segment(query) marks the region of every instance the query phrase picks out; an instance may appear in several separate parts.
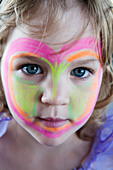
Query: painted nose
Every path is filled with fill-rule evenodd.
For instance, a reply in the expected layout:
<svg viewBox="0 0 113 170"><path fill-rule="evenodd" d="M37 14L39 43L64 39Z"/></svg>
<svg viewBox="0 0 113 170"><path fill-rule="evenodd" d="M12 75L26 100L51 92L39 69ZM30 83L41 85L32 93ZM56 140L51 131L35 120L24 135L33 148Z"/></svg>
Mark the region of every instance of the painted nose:
<svg viewBox="0 0 113 170"><path fill-rule="evenodd" d="M49 82L48 83L47 85L46 83L46 88L44 88L44 91L43 91L41 99L42 103L48 104L51 105L68 105L69 103L69 91L66 82L64 80L60 80L58 86L57 84L54 88L53 86L55 86ZM55 96L53 93L55 92L53 92L54 90L53 89L57 90L56 91Z"/></svg>

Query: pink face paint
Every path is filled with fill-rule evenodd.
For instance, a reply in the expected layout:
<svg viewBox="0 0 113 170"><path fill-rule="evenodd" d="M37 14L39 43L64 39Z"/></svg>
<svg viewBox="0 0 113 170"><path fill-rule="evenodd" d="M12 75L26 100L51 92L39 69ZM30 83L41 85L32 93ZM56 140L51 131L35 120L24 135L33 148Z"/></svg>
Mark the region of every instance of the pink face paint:
<svg viewBox="0 0 113 170"><path fill-rule="evenodd" d="M44 43L33 39L31 38L20 38L12 42L12 43L8 51L8 56L12 56L17 53L27 52L39 55L39 56L43 57L49 61L53 64L55 64L57 62L58 64L63 61L64 58L74 52L79 51L85 48L86 50L87 48L89 49L96 52L98 54L97 46L96 43L96 39L95 41L94 37L89 37L76 41L75 42L75 43L72 47L67 50L66 50L70 45L71 44L64 45L60 51L65 51L65 52L57 54L54 50ZM101 45L99 42L99 52L101 56Z"/></svg>
<svg viewBox="0 0 113 170"><path fill-rule="evenodd" d="M53 128L41 127L43 126L38 123L32 122L32 120L28 119L26 114L23 116L21 113L21 107L20 110L18 110L15 104L14 98L13 101L11 95L13 89L11 88L12 78L13 77L9 77L9 73L11 70L10 64L11 58L18 54L25 53L31 53L38 56L42 57L46 59L53 64L57 63L60 64L62 63L66 56L68 56L76 52L87 48L93 51L96 51L97 53L97 48L95 44L94 46L94 38L90 37L88 37L81 40L75 42L75 46L74 44L72 47L65 51L69 45L64 45L61 51L64 50L64 52L60 54L61 53L57 54L55 51L45 44L33 39L29 38L21 38L14 41L9 48L9 49L6 56L5 55L4 71L4 75L5 89L8 100L10 104L11 109L20 117L20 119L24 120L25 124L26 124L31 127L38 131L44 135L49 138L56 138L60 136L75 126L83 124L91 114L94 108L95 103L97 98L95 100L91 110L85 115L82 118L82 120L79 116L78 118L73 125L69 123L60 128ZM96 91L97 93L96 95L98 96L99 87L101 83L101 79L99 79L98 88ZM10 84L10 89L9 86L9 82Z"/></svg>
<svg viewBox="0 0 113 170"><path fill-rule="evenodd" d="M42 126L37 126L36 124L32 123L27 122L29 121L24 122L29 126L33 128L41 133L45 136L49 138L58 138L59 137L68 131L76 126L78 126L82 124L88 119L91 114L90 112L89 115L86 116L86 117L79 121L72 124L69 124L65 125L61 128L56 128L53 132L48 130L48 127L47 130L43 128L40 127ZM52 129L51 127L50 129ZM55 132L56 130L56 134Z"/></svg>

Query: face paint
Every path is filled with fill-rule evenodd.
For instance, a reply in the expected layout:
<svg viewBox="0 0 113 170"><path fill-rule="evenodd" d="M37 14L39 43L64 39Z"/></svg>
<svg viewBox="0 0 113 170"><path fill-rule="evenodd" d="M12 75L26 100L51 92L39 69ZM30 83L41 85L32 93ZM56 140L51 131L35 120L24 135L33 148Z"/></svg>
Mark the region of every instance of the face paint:
<svg viewBox="0 0 113 170"><path fill-rule="evenodd" d="M41 88L40 90L38 86L35 82L24 80L14 74L12 76L13 67L13 63L14 59L20 58L21 57L25 55L30 56L38 57L40 56L26 53L28 54L24 54L18 55L13 57L10 63L9 74L10 79L8 80L11 80L13 76L13 81L14 82L10 81L10 89L13 101L13 103L15 103L17 110L17 114L19 109L20 110L25 114L22 114L22 116L25 116L25 118L29 118L36 117L37 115L37 110L39 98L41 94L43 91ZM65 63L62 64L57 67L57 63L56 63L54 68L51 63L44 58L40 58L43 60L51 67L53 80L53 95L51 96L55 97L55 95L56 95L59 82L61 75L65 70L68 66L70 64L65 65ZM21 118L20 114L17 115ZM12 88L13 86L13 90Z"/></svg>
<svg viewBox="0 0 113 170"><path fill-rule="evenodd" d="M56 96L57 91L60 78L61 78L61 76L66 69L70 64L67 64L67 65L64 63L63 63L58 66L58 65L56 62L54 68L53 65L45 59L43 57L42 60L43 60L47 63L48 63L51 68L52 72L53 87L53 92L52 97L55 98Z"/></svg>
<svg viewBox="0 0 113 170"><path fill-rule="evenodd" d="M99 57L96 53L89 50L84 50L86 51L82 51L75 54L71 56L69 56L67 60L70 62L74 61L74 60L79 58L79 59L83 57L90 56L97 58L99 61Z"/></svg>
<svg viewBox="0 0 113 170"><path fill-rule="evenodd" d="M37 105L38 103L37 99L39 98L40 91L38 86L34 85L27 84L27 81L26 83L22 83L20 79L20 81L16 80L14 80L13 83L13 92L11 94L13 99L16 99L14 100L13 101L13 102L16 106L17 110L21 110L18 108L21 108L25 114L23 114L27 116L25 117L31 117L36 114L36 109L35 111L36 104L35 100L37 101Z"/></svg>
<svg viewBox="0 0 113 170"><path fill-rule="evenodd" d="M70 118L74 119L74 121L79 121L79 120L84 118L87 114L88 113L90 113L91 108L94 108L97 98L98 95L93 94L93 98L91 94L92 94L92 90L94 89L98 89L98 81L100 80L95 78L92 82L88 83L90 84L86 86L86 90L85 90L81 93L81 89L77 88L74 88L76 89L72 91L72 95L73 94L69 103L69 110ZM82 51L72 55L67 58L68 61L71 62L79 58L85 57L87 56L91 56L97 58L99 61L99 57L96 53L89 50L84 50L86 51ZM99 71L97 75L98 78L98 75L100 79L99 73L100 75L100 73ZM92 102L94 105L91 105L91 100ZM100 69L101 71L101 66ZM87 90L88 88L88 92ZM79 91L80 93L78 93Z"/></svg>
<svg viewBox="0 0 113 170"><path fill-rule="evenodd" d="M20 77L13 73L13 60L19 57L23 57L23 54L29 57L29 54L33 56L41 59L48 64L51 69L52 73L53 88L52 97L55 98L57 94L59 83L61 79L64 72L68 67L73 60L87 56L92 56L98 58L96 46L94 50L94 38L88 37L76 42L74 46L65 51L67 48L67 44L60 50L65 52L56 54L55 51L45 44L33 39L29 38L21 38L13 42L10 47L7 54L5 59L5 63L6 69L4 74L4 78L6 86L5 87L8 99L11 107L16 114L29 126L41 133L45 136L49 138L56 138L60 136L75 126L83 124L90 116L94 108L97 98L101 82L101 66L98 72L94 79L85 87L86 91L80 91L85 85L78 87L75 83L75 85L71 84L72 90L70 94L69 111L68 109L69 114L69 118L73 118L73 123L67 123L64 126L55 128L45 126L39 122L33 122L32 117L38 115L38 110L39 104L38 106L39 99L44 90L44 89L39 86L35 81L31 81L22 79ZM81 52L77 52L76 54L72 54L77 51L89 48L89 50L85 50ZM63 59L67 57L68 64L65 63ZM18 53L22 53L19 56ZM96 51L96 53L92 51ZM91 101L92 98L92 103Z"/></svg>
<svg viewBox="0 0 113 170"><path fill-rule="evenodd" d="M101 45L99 42L99 52L97 48L97 43L94 37L87 37L80 40L75 41L74 44L76 45L71 46L71 44L64 45L58 53L57 54L54 50L44 43L33 39L31 38L27 38L23 37L25 38L20 38L12 42L7 54L9 55L7 56L14 56L14 54L20 53L27 52L31 53L35 55L35 54L42 57L46 59L53 64L57 63L60 64L66 56L71 55L71 53L78 51L83 50L85 46L85 49L91 49L89 50L94 51L98 54L99 53L101 57ZM65 51L62 53L60 52ZM68 47L72 46L71 47L71 48Z"/></svg>
<svg viewBox="0 0 113 170"><path fill-rule="evenodd" d="M81 87L79 87L72 91L72 95L73 93L71 100L69 104L69 109L70 117L76 122L77 122L82 119L86 117L88 114L88 112L90 116L92 112L96 103L99 91L98 87L100 87L101 73L101 66L98 72L96 77L92 81L88 87L88 88L86 87L84 91L81 92ZM97 91L97 93L94 92Z"/></svg>

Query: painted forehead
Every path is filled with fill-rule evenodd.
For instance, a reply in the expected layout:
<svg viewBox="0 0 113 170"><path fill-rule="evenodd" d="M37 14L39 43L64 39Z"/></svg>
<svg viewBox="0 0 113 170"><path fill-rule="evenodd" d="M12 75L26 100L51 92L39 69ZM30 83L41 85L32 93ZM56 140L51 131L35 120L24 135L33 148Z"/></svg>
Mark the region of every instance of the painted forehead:
<svg viewBox="0 0 113 170"><path fill-rule="evenodd" d="M62 47L59 52L59 53L56 52L46 44L37 40L30 38L24 37L13 41L10 46L7 55L9 56L13 56L22 53L27 53L27 52L32 54L37 55L41 57L43 57L50 61L53 64L57 62L59 64L65 58L63 57L69 56L75 52L75 53L80 51L83 50L85 51L78 54L75 58L74 56L75 59L80 57L80 55L83 56L93 56L99 58L97 54L100 53L100 57L101 55L101 46L99 42L99 53L98 51L97 44L95 38L91 37L88 37L75 41L74 46L73 44L70 48L70 44L67 44ZM63 51L65 52L60 52Z"/></svg>

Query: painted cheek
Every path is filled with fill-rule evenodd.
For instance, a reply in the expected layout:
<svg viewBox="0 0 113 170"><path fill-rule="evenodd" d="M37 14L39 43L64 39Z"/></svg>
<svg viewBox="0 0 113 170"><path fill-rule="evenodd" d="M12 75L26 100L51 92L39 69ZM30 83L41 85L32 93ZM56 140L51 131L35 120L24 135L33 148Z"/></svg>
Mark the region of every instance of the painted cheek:
<svg viewBox="0 0 113 170"><path fill-rule="evenodd" d="M74 119L76 121L79 116L80 118L80 115L82 115L84 111L87 104L88 99L90 94L88 93L90 92L86 92L81 90L81 91L77 89L78 90L74 90L72 94L73 94L71 97L71 99L69 103L69 112L70 118Z"/></svg>
<svg viewBox="0 0 113 170"><path fill-rule="evenodd" d="M16 77L11 78L13 79L12 83L13 91L10 90L11 96L13 100L14 105L16 106L17 110L21 110L19 108L19 106L28 117L32 117L37 115L37 111L36 107L38 106L39 97L38 99L39 93L39 87L36 85L31 85L24 82L24 83L20 80L14 78ZM20 113L21 115L21 112Z"/></svg>
<svg viewBox="0 0 113 170"><path fill-rule="evenodd" d="M102 68L100 66L100 68L96 76L92 82L93 83L89 83L93 85L89 86L86 86L84 90L84 87L82 90L82 86L73 91L73 96L72 94L71 99L69 105L69 114L70 118L74 120L76 122L81 120L85 118L85 117L89 117L92 113L96 103L98 96L101 83ZM75 94L77 95L74 95Z"/></svg>
<svg viewBox="0 0 113 170"><path fill-rule="evenodd" d="M13 73L13 68L11 64L9 67L9 98L10 104L14 112L18 115L20 119L24 120L27 119L28 121L32 121L28 118L32 118L33 116L37 116L37 108L39 99L39 95L40 91L39 86L33 84L36 84L36 82L28 81L24 80L17 76Z"/></svg>

